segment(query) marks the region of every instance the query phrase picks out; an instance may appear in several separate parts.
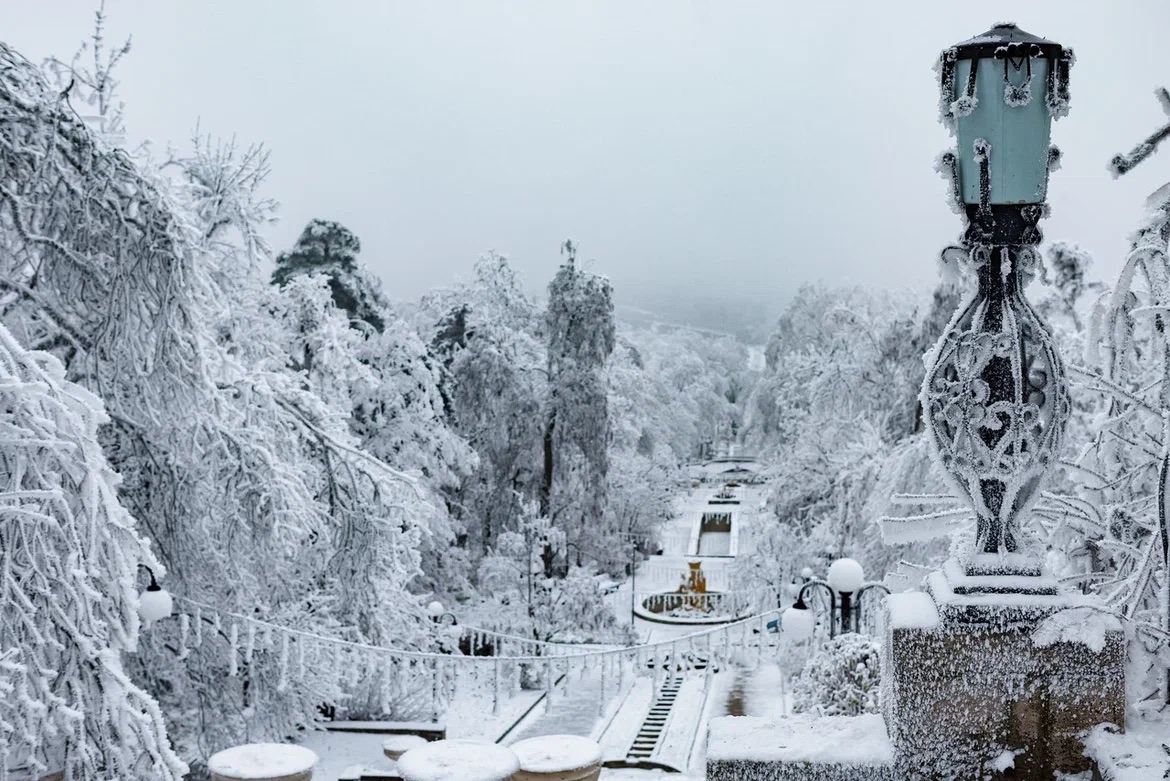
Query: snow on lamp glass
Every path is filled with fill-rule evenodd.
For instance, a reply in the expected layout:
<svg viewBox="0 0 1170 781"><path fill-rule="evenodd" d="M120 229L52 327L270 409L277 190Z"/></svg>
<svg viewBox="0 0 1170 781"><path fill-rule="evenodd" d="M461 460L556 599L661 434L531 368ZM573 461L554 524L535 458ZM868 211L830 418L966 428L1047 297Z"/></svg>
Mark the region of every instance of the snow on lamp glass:
<svg viewBox="0 0 1170 781"><path fill-rule="evenodd" d="M793 606L786 609L781 616L781 630L785 636L795 641L801 641L811 637L815 628L815 618L813 611L804 606L800 607Z"/></svg>
<svg viewBox="0 0 1170 781"><path fill-rule="evenodd" d="M1039 573L1039 561L1025 552L1020 526L1058 453L1070 407L1064 370L1050 331L1022 293L1038 264L1039 220L1046 212L1047 179L1060 154L1050 143L1051 120L1067 114L1070 50L1006 23L943 51L939 61L941 119L957 138L957 148L940 157L942 173L950 175L955 209L964 215L967 223L961 247L949 248L943 260L959 257L971 266L978 285L958 311L930 355L922 393L923 408L934 448L956 491L973 507L976 520L975 546L967 566L970 574Z"/></svg>
<svg viewBox="0 0 1170 781"><path fill-rule="evenodd" d="M440 601L432 601L427 605L426 609L429 616L433 619L437 621L439 618L445 611L444 607Z"/></svg>
<svg viewBox="0 0 1170 781"><path fill-rule="evenodd" d="M829 567L827 578L829 584L836 592L852 594L858 591L864 582L864 572L862 566L856 561L850 558L842 558L834 561Z"/></svg>

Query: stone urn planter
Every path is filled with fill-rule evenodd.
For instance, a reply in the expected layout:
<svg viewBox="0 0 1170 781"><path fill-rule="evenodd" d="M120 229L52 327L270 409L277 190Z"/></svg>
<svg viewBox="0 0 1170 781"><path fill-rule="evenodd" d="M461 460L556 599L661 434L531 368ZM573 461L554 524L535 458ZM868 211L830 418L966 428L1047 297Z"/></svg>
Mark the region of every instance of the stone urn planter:
<svg viewBox="0 0 1170 781"><path fill-rule="evenodd" d="M520 769L513 777L514 781L597 781L602 767L602 751L600 745L593 740L573 735L551 735L532 738L515 743L511 747L520 761Z"/></svg>
<svg viewBox="0 0 1170 781"><path fill-rule="evenodd" d="M408 750L397 759L397 772L404 781L508 781L514 777L520 766L517 756L511 749L496 744L461 740L441 740Z"/></svg>
<svg viewBox="0 0 1170 781"><path fill-rule="evenodd" d="M382 747L383 753L388 760L396 761L407 751L425 746L428 742L426 739L418 735L408 734L403 735L394 735L389 737L383 742Z"/></svg>
<svg viewBox="0 0 1170 781"><path fill-rule="evenodd" d="M291 744L260 743L240 745L214 754L207 762L212 781L310 781L318 759L314 752L304 747Z"/></svg>

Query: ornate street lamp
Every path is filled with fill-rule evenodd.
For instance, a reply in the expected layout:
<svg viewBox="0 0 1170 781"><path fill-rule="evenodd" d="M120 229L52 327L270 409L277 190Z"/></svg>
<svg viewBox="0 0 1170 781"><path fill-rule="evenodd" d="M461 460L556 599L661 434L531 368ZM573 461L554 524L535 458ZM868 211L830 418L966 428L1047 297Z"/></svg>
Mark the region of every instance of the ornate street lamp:
<svg viewBox="0 0 1170 781"><path fill-rule="evenodd" d="M877 588L890 593L884 585L876 582L865 583L863 567L855 559L843 558L833 562L829 568L827 581L808 579L799 592L795 603L781 614L781 629L785 635L797 641L811 637L815 628L815 618L804 599L811 588L823 588L829 596L830 608L829 624L831 637L838 633L838 625L840 633L859 632L862 618L860 597L868 590Z"/></svg>
<svg viewBox="0 0 1170 781"><path fill-rule="evenodd" d="M976 544L966 568L969 574L1040 574L1039 557L1028 553L1020 532L1021 521L1037 497L1040 484L1059 452L1070 407L1064 369L1048 328L1023 295L1023 288L1038 267L1039 219L1046 214L1047 178L1060 156L1050 142L1051 121L1068 112L1068 72L1074 58L1070 49L1022 31L1013 24L1002 24L942 52L939 66L942 120L957 138L957 149L942 156L943 171L950 174L955 207L967 220L961 246L944 251L944 259L960 258L968 262L978 281L977 289L960 308L932 352L922 391L922 404L932 443L955 490L973 507L976 520Z"/></svg>

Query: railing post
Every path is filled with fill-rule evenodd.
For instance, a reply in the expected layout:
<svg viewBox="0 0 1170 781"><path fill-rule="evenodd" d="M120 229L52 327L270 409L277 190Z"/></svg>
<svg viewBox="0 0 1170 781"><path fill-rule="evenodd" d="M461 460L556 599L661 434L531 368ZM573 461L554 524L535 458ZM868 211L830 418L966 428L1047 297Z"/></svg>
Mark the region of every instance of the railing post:
<svg viewBox="0 0 1170 781"><path fill-rule="evenodd" d="M501 663L498 658L494 660L493 669L493 701L492 712L494 716L499 714L500 698L500 667Z"/></svg>
<svg viewBox="0 0 1170 781"><path fill-rule="evenodd" d="M607 671L606 669L609 658L604 652L601 657L600 672L600 689L598 705L598 715L603 717L605 710L606 676Z"/></svg>

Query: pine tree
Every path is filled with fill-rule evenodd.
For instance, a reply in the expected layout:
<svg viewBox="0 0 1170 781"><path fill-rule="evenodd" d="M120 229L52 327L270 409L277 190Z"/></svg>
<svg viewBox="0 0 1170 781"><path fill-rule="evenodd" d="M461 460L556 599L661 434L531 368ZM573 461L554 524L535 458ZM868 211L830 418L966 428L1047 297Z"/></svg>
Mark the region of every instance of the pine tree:
<svg viewBox="0 0 1170 781"><path fill-rule="evenodd" d="M550 284L547 315L549 398L547 403L543 444L543 481L541 493L541 513L566 532L568 539L580 548L591 543L604 544L600 539L585 540L589 531L598 532L605 515L608 463L608 397L606 365L615 345L615 328L611 286L607 280L577 268L575 246L567 240L563 248L567 258ZM546 571L551 570L551 558L546 563Z"/></svg>
<svg viewBox="0 0 1170 781"><path fill-rule="evenodd" d="M292 249L278 254L271 282L281 287L294 277L309 274L321 274L326 277L335 305L348 313L351 322L363 322L380 332L385 328L385 316L388 306L377 280L358 261L361 245L359 238L346 227L335 221L313 219L306 226Z"/></svg>

